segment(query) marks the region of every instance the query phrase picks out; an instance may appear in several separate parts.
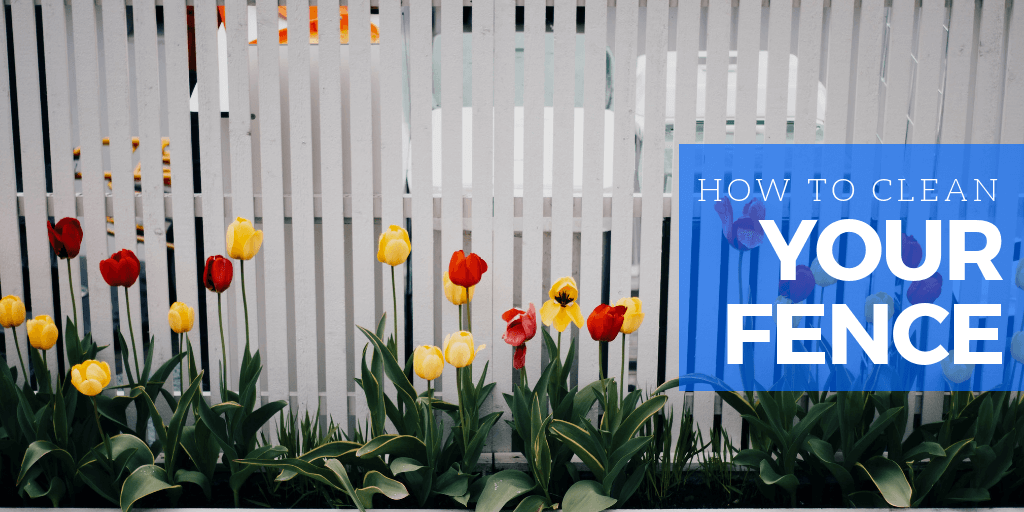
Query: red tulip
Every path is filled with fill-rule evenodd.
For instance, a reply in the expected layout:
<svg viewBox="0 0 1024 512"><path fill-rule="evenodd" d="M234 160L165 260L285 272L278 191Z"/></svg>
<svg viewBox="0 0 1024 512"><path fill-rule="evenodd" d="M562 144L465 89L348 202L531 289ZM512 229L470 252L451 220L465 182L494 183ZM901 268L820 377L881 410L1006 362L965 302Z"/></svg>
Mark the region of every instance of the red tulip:
<svg viewBox="0 0 1024 512"><path fill-rule="evenodd" d="M487 263L475 253L470 253L467 257L462 250L454 252L451 258L448 271L451 282L458 286L467 287L475 286L481 280L482 274L486 272L488 268Z"/></svg>
<svg viewBox="0 0 1024 512"><path fill-rule="evenodd" d="M128 249L123 249L112 254L110 258L100 261L99 265L100 271L105 281L111 286L120 286L129 287L133 285L139 277L140 269L140 263L134 252Z"/></svg>
<svg viewBox="0 0 1024 512"><path fill-rule="evenodd" d="M520 370L524 368L525 364L525 358L527 350L527 346L524 344L514 347L513 369Z"/></svg>
<svg viewBox="0 0 1024 512"><path fill-rule="evenodd" d="M907 298L911 304L928 303L933 303L941 294L943 279L940 273L936 273L924 280L913 282L907 290Z"/></svg>
<svg viewBox="0 0 1024 512"><path fill-rule="evenodd" d="M746 251L757 247L764 241L764 232L759 222L765 218L765 206L761 199L755 197L744 206L742 217L734 218L733 209L731 200L727 198L715 203L714 208L719 215L722 223L723 234L730 245L740 251Z"/></svg>
<svg viewBox="0 0 1024 512"><path fill-rule="evenodd" d="M922 249L920 245L913 236L902 234L901 255L904 265L910 268L914 268L918 267L922 259Z"/></svg>
<svg viewBox="0 0 1024 512"><path fill-rule="evenodd" d="M587 326L591 336L594 340L608 342L614 340L620 333L621 328L625 318L626 306L610 306L605 304L601 304L596 307L587 319Z"/></svg>
<svg viewBox="0 0 1024 512"><path fill-rule="evenodd" d="M233 275L233 265L231 260L220 255L215 255L208 258L205 265L203 277L203 281L206 288L211 291L218 293L225 291L230 286Z"/></svg>
<svg viewBox="0 0 1024 512"><path fill-rule="evenodd" d="M805 265L799 265L796 267L795 280L779 280L779 295L783 296L789 299L794 303L800 302L806 299L812 295L815 285L815 281L814 276L810 268Z"/></svg>
<svg viewBox="0 0 1024 512"><path fill-rule="evenodd" d="M502 319L507 322L507 327L506 331L502 336L505 342L516 347L520 346L534 337L537 330L537 319L535 306L531 303L527 311L523 311L515 308L510 309L502 314Z"/></svg>
<svg viewBox="0 0 1024 512"><path fill-rule="evenodd" d="M60 258L68 259L77 257L80 251L83 234L80 222L76 218L66 217L57 222L55 228L48 220L47 222L49 241L56 255Z"/></svg>

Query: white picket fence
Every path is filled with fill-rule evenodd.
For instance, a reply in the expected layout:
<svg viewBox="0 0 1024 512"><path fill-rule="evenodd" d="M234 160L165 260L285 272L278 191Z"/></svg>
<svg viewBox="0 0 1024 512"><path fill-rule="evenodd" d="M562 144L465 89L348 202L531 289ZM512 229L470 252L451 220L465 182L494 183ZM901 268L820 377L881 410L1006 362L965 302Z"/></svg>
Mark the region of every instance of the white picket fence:
<svg viewBox="0 0 1024 512"><path fill-rule="evenodd" d="M365 420L363 396L354 383L365 341L353 326L372 326L391 306L390 271L374 259L380 227L395 223L409 227L414 245L410 260L397 268L400 340L411 318L411 346L440 342L457 327L456 308L444 300L439 278L453 250L472 249L491 265L473 298L473 335L488 346L473 367L498 383L491 410L505 410L500 394L512 391L511 348L501 342L503 310L546 300L548 284L566 274L576 277L585 314L602 301L637 293L647 317L631 344L636 365L631 382L648 390L659 384L659 360L668 379L679 374L678 341L698 319L679 315L680 268L690 268L690 229L674 229L695 220L673 200L676 143L845 143L1024 143L1024 11L1011 0L776 0L493 0L348 0L348 44L338 46L338 0L317 0L320 44L295 44L309 39L309 0L286 0L290 45L277 43L281 19L276 1L194 0L194 25L185 16L193 0L8 0L14 60L8 58L7 27L0 23L0 66L15 79L1 83L0 128L0 292L30 297L32 316L71 310L65 266L52 266L44 221L75 215L83 222L86 244L71 276L83 291L91 333L102 345L114 342L111 293L98 272L98 262L120 247L134 248L144 262L149 327L158 362L177 350L165 318L171 297L195 306L206 295L193 340L209 332L203 366L215 372L221 358L215 293L203 292L201 259L224 252L224 227L236 216L254 218L266 235L260 255L245 268L251 330L264 358L264 399L289 398L294 410L313 409L361 424ZM690 406L705 433L718 420L737 440L741 418L709 393L668 393L676 410ZM238 265L234 284L224 296L231 380L245 340ZM598 378L598 353L586 330L580 336L577 380L583 384ZM915 405L924 422L942 416L942 393L926 393ZM170 187L162 182L159 137L170 137ZM527 355L529 375L536 379L546 358L536 340ZM490 449L510 451L509 427L499 421ZM189 40L194 26L196 91L190 91ZM141 189L129 185L136 162L142 165ZM443 374L442 395L454 390L454 372ZM612 343L608 366L619 368L620 353ZM131 288L131 305L140 311L140 286ZM218 3L226 4L224 29L218 23ZM173 226L173 251L165 250L168 226ZM8 358L16 352L9 333L4 333ZM193 183L193 158L201 169L200 183ZM143 225L144 244L136 240L135 223ZM190 102L197 113L198 133L192 128ZM380 32L379 44L371 43L371 24ZM112 171L112 190L100 175ZM100 354L113 365L114 350ZM117 317L126 318L122 296ZM141 139L134 154L128 140Z"/></svg>

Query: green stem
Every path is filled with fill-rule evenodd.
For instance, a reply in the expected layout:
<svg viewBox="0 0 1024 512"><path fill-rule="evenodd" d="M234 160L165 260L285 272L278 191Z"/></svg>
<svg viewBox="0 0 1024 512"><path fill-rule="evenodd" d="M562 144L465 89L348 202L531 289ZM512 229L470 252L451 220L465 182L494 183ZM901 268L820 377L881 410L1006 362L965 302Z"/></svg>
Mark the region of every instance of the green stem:
<svg viewBox="0 0 1024 512"><path fill-rule="evenodd" d="M558 332L557 341L558 354L557 357L560 362L561 360L561 340L562 332L560 331Z"/></svg>
<svg viewBox="0 0 1024 512"><path fill-rule="evenodd" d="M98 411L98 405L95 396L93 396L92 400L94 407L94 416L99 435L103 440L106 450L107 450L108 460L113 461L112 448L109 438L105 434L102 428Z"/></svg>
<svg viewBox="0 0 1024 512"><path fill-rule="evenodd" d="M737 282L739 297L739 303L744 305L743 294L743 278L742 273L744 252L739 252L737 270L738 281Z"/></svg>
<svg viewBox="0 0 1024 512"><path fill-rule="evenodd" d="M621 401L624 393L625 374L624 369L625 369L626 351L626 335L624 332L622 335L622 349L620 365L620 390L619 397Z"/></svg>
<svg viewBox="0 0 1024 512"><path fill-rule="evenodd" d="M1024 331L1024 314L1022 314L1021 317L1021 325L1020 330L1023 331Z"/></svg>
<svg viewBox="0 0 1024 512"><path fill-rule="evenodd" d="M73 321L76 327L77 332L77 305L76 296L74 290L72 272L71 274L72 266L71 268L70 257L65 261L67 262L69 285L69 289L73 310Z"/></svg>
<svg viewBox="0 0 1024 512"><path fill-rule="evenodd" d="M393 312L395 348L396 352L394 355L397 359L397 350L399 335L398 331L397 312L397 298L396 285L395 268L393 265L391 268L392 285L393 299Z"/></svg>
<svg viewBox="0 0 1024 512"><path fill-rule="evenodd" d="M18 353L18 356L26 384L29 382L29 374L26 366L24 362L20 346L17 337L16 327L12 327L13 340Z"/></svg>
<svg viewBox="0 0 1024 512"><path fill-rule="evenodd" d="M605 362L605 349L604 344L599 344L599 372L600 380L603 381L605 380L604 366Z"/></svg>
<svg viewBox="0 0 1024 512"><path fill-rule="evenodd" d="M226 349L223 322L221 293L217 293L218 301L218 314L220 335L222 350L222 361L226 362L228 355ZM227 364L222 364L222 374L221 378L222 382L222 396L227 389L227 380L224 375L226 372ZM244 289L243 291L243 298L244 296Z"/></svg>
<svg viewBox="0 0 1024 512"><path fill-rule="evenodd" d="M428 399L427 404L428 412L427 435L427 451L428 463L432 468L433 464L433 448L435 444L433 438L434 416L432 404L433 397L432 380L427 380L427 393Z"/></svg>
<svg viewBox="0 0 1024 512"><path fill-rule="evenodd" d="M185 369L186 365L185 361L186 357L182 357L180 364L180 389L183 396L186 389L186 376ZM188 336L186 335L180 334L178 335L179 349L179 354L183 354L185 344L181 341Z"/></svg>
<svg viewBox="0 0 1024 512"><path fill-rule="evenodd" d="M463 329L463 322L462 305L459 305L458 308L459 326L459 330L462 331Z"/></svg>
<svg viewBox="0 0 1024 512"><path fill-rule="evenodd" d="M133 355L136 367L136 381L141 381L141 369L138 358L136 341L135 340L131 317L130 302L128 291L128 287L125 287L125 300L129 330L132 344Z"/></svg>
<svg viewBox="0 0 1024 512"><path fill-rule="evenodd" d="M243 306L245 318L246 340L246 355L249 355L250 340L249 331L249 324L246 289L245 282L245 273L244 268L245 260L240 260L241 283Z"/></svg>
<svg viewBox="0 0 1024 512"><path fill-rule="evenodd" d="M465 418L462 382L462 373L465 368L457 368L457 389L459 405L459 411L463 442L463 450L464 462L468 464L468 460L464 460L468 455L468 426Z"/></svg>
<svg viewBox="0 0 1024 512"><path fill-rule="evenodd" d="M525 364L524 367L520 370L520 374L521 386L525 388L528 386L528 382L527 371Z"/></svg>
<svg viewBox="0 0 1024 512"><path fill-rule="evenodd" d="M469 287L465 287L467 300L466 306L467 326L467 331L472 332L472 323L471 308L469 298Z"/></svg>

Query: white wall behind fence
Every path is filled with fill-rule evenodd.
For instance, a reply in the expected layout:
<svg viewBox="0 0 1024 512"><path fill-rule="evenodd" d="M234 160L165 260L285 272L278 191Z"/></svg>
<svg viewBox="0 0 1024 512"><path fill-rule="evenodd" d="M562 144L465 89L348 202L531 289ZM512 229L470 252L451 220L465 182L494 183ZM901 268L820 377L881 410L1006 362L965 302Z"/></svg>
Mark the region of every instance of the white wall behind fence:
<svg viewBox="0 0 1024 512"><path fill-rule="evenodd" d="M221 359L215 297L201 286L202 259L224 252L224 227L236 216L253 217L266 234L262 251L246 268L251 327L264 359L263 396L362 424L365 405L352 380L365 342L353 326L370 326L391 307L390 272L375 261L376 237L390 223L411 228L413 257L397 269L400 338L410 345L437 344L456 327L454 309L442 296L440 274L453 250L464 247L483 255L491 265L473 301L473 325L499 393L512 391L511 349L501 342L503 310L546 300L547 285L565 274L578 279L585 313L601 302L636 293L644 300L647 321L631 342L632 382L647 389L679 374L678 341L698 318L677 315L680 294L705 285L678 274L689 266L694 220L713 238L716 219L693 219L691 203L677 193L675 144L701 142L1024 143L1024 9L1008 0L865 0L858 2L718 1L496 0L492 3L348 0L348 44L339 45L337 1L288 0L286 21L274 2L226 0L223 25L214 0L136 0L126 3L79 0L9 0L0 29L0 96L0 147L0 293L28 296L31 314L70 314L66 269L52 260L44 229L46 219L77 215L85 229L85 247L72 273L85 322L101 345L113 343L114 320L125 316L98 272L98 262L116 249L130 246L144 261L145 290L132 288L132 308L144 312L158 360L178 350L164 318L171 299L204 305L193 340L208 332L202 366L214 370ZM717 417L738 440L741 419L709 394L670 392L673 408L690 407L705 434ZM224 298L230 379L245 341L238 265L235 282ZM597 352L587 333L580 335L579 383L597 378ZM928 393L915 403L924 420L941 416L942 396ZM319 44L308 44L308 4L318 5ZM529 375L537 376L546 358L537 342L528 357ZM500 421L491 449L510 451L508 430ZM159 137L169 137L170 164L162 164ZM278 44L278 30L287 23L289 44ZM609 350L609 368L619 366L618 350ZM4 332L4 350L14 355L13 339ZM440 391L448 396L455 381L445 378ZM142 180L133 184L133 168L140 161ZM169 166L169 187L156 169ZM487 407L504 410L497 394ZM113 349L100 355L113 364ZM163 248L173 232L173 251Z"/></svg>

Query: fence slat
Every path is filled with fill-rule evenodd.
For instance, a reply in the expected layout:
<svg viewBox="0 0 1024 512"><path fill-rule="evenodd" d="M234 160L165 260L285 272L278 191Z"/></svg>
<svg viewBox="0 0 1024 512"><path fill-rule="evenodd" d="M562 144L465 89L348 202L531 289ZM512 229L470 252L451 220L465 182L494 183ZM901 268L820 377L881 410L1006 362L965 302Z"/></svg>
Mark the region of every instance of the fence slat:
<svg viewBox="0 0 1024 512"><path fill-rule="evenodd" d="M403 49L406 41L403 32L401 3L397 0L389 0L381 3L380 10L381 30L387 35L380 40L380 81L381 111L380 116L381 148L380 154L382 209L381 229L387 229L392 223L405 227L405 219L403 209L403 197L406 187L403 165L403 124L404 120L403 103ZM405 290L408 265L404 264L394 268L396 279L394 291L389 288L389 276L384 275L382 297L392 326L396 325L393 312L387 306L387 296L397 297L397 329L396 336L399 361L405 361L407 357L405 350ZM321 63L321 102L329 90L333 82L323 75L324 67ZM339 210L339 219L343 220L343 212Z"/></svg>
<svg viewBox="0 0 1024 512"><path fill-rule="evenodd" d="M489 3L479 3L474 7L472 71L473 87L472 93L473 105L472 135L473 177L472 197L478 199L472 202L472 250L486 261L493 264L492 240L493 184L493 130L494 126L493 93L494 25L493 5ZM478 355L474 362L474 378L478 379L489 361L488 374L493 383L497 366L510 366L510 359L506 356L513 350L501 342L500 334L502 327L500 317L493 315L493 270L483 274L480 284L475 290L473 301L470 306L477 314L473 316L474 339L489 340L490 348ZM498 392L490 395L484 405L485 410L493 410L498 402L505 401ZM495 438L492 433L490 443L483 449L490 450ZM511 300L504 305L511 306Z"/></svg>
<svg viewBox="0 0 1024 512"><path fill-rule="evenodd" d="M793 2L787 1L775 2L769 6L768 39L765 116L765 143L778 143L786 141L788 106L788 86L790 66L791 33Z"/></svg>
<svg viewBox="0 0 1024 512"><path fill-rule="evenodd" d="M740 144L751 144L757 141L757 109L762 7L760 3L752 1L739 3L737 26L736 101L734 129L734 142Z"/></svg>
<svg viewBox="0 0 1024 512"><path fill-rule="evenodd" d="M11 238L5 243L0 245L0 281L3 285L2 296L13 295L26 299L23 287L21 249L22 245L17 195L14 140L14 134L10 99L11 95L9 80L0 80L0 229ZM8 60L6 10L0 13L0 70L5 76L9 76L10 69ZM12 363L14 356L18 351L11 332L4 329L6 360ZM18 346L28 347L26 329L24 324L17 329ZM18 385L24 384L26 377L19 366L18 373Z"/></svg>
<svg viewBox="0 0 1024 512"><path fill-rule="evenodd" d="M48 219L46 200L47 190L44 169L44 147L36 33L35 2L20 0L12 4L11 10L16 79L22 173L23 194L25 201L25 232L30 283L29 300L26 304L30 316L54 315L50 259L51 251L45 226ZM57 369L57 350L46 351L46 362L49 369ZM58 372L51 371L51 375L55 384Z"/></svg>
<svg viewBox="0 0 1024 512"><path fill-rule="evenodd" d="M540 314L540 306L547 298L543 285L543 219L544 140L545 136L544 118L545 30L545 3L541 0L534 0L524 5L523 96L523 159L521 291L522 303L537 302ZM539 378L541 370L541 358L543 342L538 350L528 351L526 357L526 367L528 375L535 379Z"/></svg>
<svg viewBox="0 0 1024 512"><path fill-rule="evenodd" d="M1009 23L1009 32L1007 45L1006 74L1004 90L1002 121L1002 125L1000 134L1002 143L1018 144L1024 142L1024 88L1021 83L1024 78L1024 8L1013 9L1011 19Z"/></svg>
<svg viewBox="0 0 1024 512"><path fill-rule="evenodd" d="M336 200L323 202L322 232L323 240L325 357L326 361L326 413L340 424L348 426L348 350L349 330L346 324L345 225L344 202ZM341 46L332 44L319 45L320 131L320 168L323 197L339 198L344 196L342 109L342 99L336 88L343 78L340 67ZM319 24L320 34L324 41L334 41L340 39L340 23L333 23L333 14L340 11L338 1L319 0L317 13L331 13L330 22ZM396 32L396 12L399 8L394 1L381 2L381 27L390 34ZM393 53L383 51L394 46L396 37L390 35L382 40L382 72L401 71L400 64L391 60ZM400 156L402 147L392 148L390 133L384 132L382 159L389 158L395 151ZM393 207L388 200L389 180L381 179L385 203L384 218L393 220ZM387 108L393 100L382 102L382 108ZM382 79L382 88L386 87L390 79ZM382 116L382 122L391 120L389 116ZM381 166L386 173L390 167Z"/></svg>
<svg viewBox="0 0 1024 512"><path fill-rule="evenodd" d="M81 184L83 196L85 219L83 227L87 253L87 270L89 306L89 322L94 342L99 346L107 345L112 348L97 353L99 361L107 362L111 369L116 369L111 305L111 288L105 283L99 270L99 262L109 256L107 245L105 194L107 189L103 174L103 164L101 138L97 136L80 138L81 150L79 163L82 174ZM83 134L100 134L100 87L96 13L96 5L88 0L75 0L72 5L72 11L76 72L76 96L78 108L78 133Z"/></svg>
<svg viewBox="0 0 1024 512"><path fill-rule="evenodd" d="M879 72L884 34L885 11L884 0L867 0L862 2L859 31L856 85L853 110L854 114L853 143L877 143L878 104L879 94Z"/></svg>
<svg viewBox="0 0 1024 512"><path fill-rule="evenodd" d="M919 37L916 56L917 62L916 82L914 94L912 142L916 144L935 143L937 138L938 110L938 101L941 67L944 50L943 40L945 8L944 2L940 0L924 0L921 10L919 25Z"/></svg>
<svg viewBox="0 0 1024 512"><path fill-rule="evenodd" d="M636 170L636 122L635 117L638 5L633 2L623 2L616 5L614 72L615 99L614 103L613 174L609 288L609 301L614 303L618 298L632 295L632 259L634 208L633 195L635 190ZM607 375L611 376L623 364L620 351L612 344L607 344ZM584 304L586 312L598 304Z"/></svg>
<svg viewBox="0 0 1024 512"><path fill-rule="evenodd" d="M249 51L248 4L243 0L229 0L225 6L226 49L228 60L228 95L229 105L228 138L230 162L231 206L231 218L242 217L255 222L253 196L253 175L249 70ZM245 277L247 284L246 297L249 311L246 319L240 286L233 295L235 311L235 343L224 360L230 361L228 375L237 375L235 368L239 368L246 341L244 334L248 324L250 339L259 340L259 308L257 290L257 259L252 259L245 267ZM268 360L267 365L278 363Z"/></svg>
<svg viewBox="0 0 1024 512"><path fill-rule="evenodd" d="M107 133L102 135L109 137L109 155L113 201L113 222L115 250L128 249L138 252L136 228L135 191L133 165L133 148L129 117L129 99L131 92L128 73L126 6L118 2L108 2L101 6L106 94ZM142 362L144 349L147 344L142 333L141 310L141 281L126 290L115 290L119 308L118 323L126 341L138 357L137 362L128 357L136 367ZM133 340L131 331L137 326L140 339ZM135 308L135 318L130 318L128 309L133 304ZM134 372L139 373L142 369L136 368Z"/></svg>
<svg viewBox="0 0 1024 512"><path fill-rule="evenodd" d="M943 91L942 118L942 126L940 134L940 142L944 144L962 144L967 142L967 117L971 76L969 71L974 55L973 49L975 4L972 0L954 0L949 20L949 33L947 46L946 75Z"/></svg>
<svg viewBox="0 0 1024 512"><path fill-rule="evenodd" d="M668 23L668 2L649 4L647 8L646 41L646 88L645 99L642 191L640 266L641 270L639 294L644 303L645 326L637 331L636 387L648 393L658 386L658 366L663 356L659 351L662 273L662 245L664 229L663 199L665 191L665 118Z"/></svg>
<svg viewBox="0 0 1024 512"><path fill-rule="evenodd" d="M225 237L224 189L222 164L221 117L217 32L219 24L216 6L211 2L204 2L194 7L198 102L199 151L200 155L203 222L204 256L221 254L226 250ZM208 348L210 371L223 361L230 388L233 378L237 383L237 371L230 367L230 359L222 353L218 330L207 329L214 332L209 337ZM212 306L221 299L215 292L206 291L208 326L220 326L217 308ZM233 338L230 322L225 321L224 346ZM232 288L241 287L239 265L235 264L235 279ZM219 390L213 390L219 396Z"/></svg>
<svg viewBox="0 0 1024 512"><path fill-rule="evenodd" d="M885 78L886 90L881 138L884 143L893 144L901 144L906 142L906 134L908 122L907 115L911 89L910 82L912 63L911 51L915 12L915 0L896 0L890 9L888 53L885 60L886 72Z"/></svg>
<svg viewBox="0 0 1024 512"><path fill-rule="evenodd" d="M443 300L443 294L435 294L432 161L432 128L431 109L433 100L432 91L432 6L426 2L410 3L410 43L409 47L411 156L410 187L412 198L412 262L414 339L423 344L440 343L429 340L435 340L434 317L434 300Z"/></svg>
<svg viewBox="0 0 1024 512"><path fill-rule="evenodd" d="M199 310L198 296L199 278L196 262L195 210L192 158L192 135L189 107L188 48L185 5L184 0L164 0L164 24L166 79L165 86L167 90L169 136L172 143L168 148L173 165L171 170L172 216L175 238L174 266L176 279L173 283L178 300ZM196 364L206 368L211 372L213 367L204 363L200 342L201 325L206 324L209 333L208 317L197 311L196 321L192 333L192 347L196 351ZM211 374L211 382L215 382L216 375Z"/></svg>
<svg viewBox="0 0 1024 512"><path fill-rule="evenodd" d="M149 331L155 344L149 348L154 351L153 361L165 361L171 357L171 331L166 319L169 302L166 235L166 217L164 207L164 188L160 121L162 109L159 60L152 57L158 54L156 9L155 0L139 0L133 4L133 21L135 29L135 58L137 113L140 143L139 148L142 187L145 265L147 284L147 298ZM173 383L169 379L164 386L168 391L173 391Z"/></svg>
<svg viewBox="0 0 1024 512"><path fill-rule="evenodd" d="M573 275L573 201L575 122L575 78L576 2L572 0L556 0L554 18L554 71L553 82L552 159L550 278L552 283L565 276ZM564 358L567 354L570 343L562 344L560 357ZM581 281L579 287L597 286L597 283L585 283ZM597 304L586 304L587 309Z"/></svg>
<svg viewBox="0 0 1024 512"><path fill-rule="evenodd" d="M493 82L494 116L493 271L491 281L493 289L492 316L496 331L501 330L500 315L514 304L514 232L513 228L514 206L515 110L515 5L514 0L497 0L493 12L494 47ZM494 380L497 384L494 394L498 396L513 392L513 377L511 365L498 363L493 369ZM511 430L506 422L499 421L493 426L492 447L496 452L511 451ZM503 417L509 417L511 412L503 399L494 401L494 408L503 412ZM541 338L535 338L528 346L528 350L542 352ZM529 306L530 298L525 296L518 306L525 311ZM535 305L539 312L540 303Z"/></svg>
<svg viewBox="0 0 1024 512"><path fill-rule="evenodd" d="M257 5L257 47L259 67L259 106L260 158L264 244L262 249L264 282L266 290L285 290L287 285L286 272L283 190L283 169L280 82L280 46L278 42L278 11L276 3L264 2ZM288 361L288 346L281 341L288 339L288 327L286 322L265 322L265 332L268 360ZM267 365L266 381L270 400L287 400L289 396L289 373L287 365ZM266 293L264 299L264 311L288 311L286 293Z"/></svg>
<svg viewBox="0 0 1024 512"><path fill-rule="evenodd" d="M975 81L971 138L971 143L998 143L1002 108L1004 77L1004 58L1003 49L1006 6L1004 1L982 2L980 25L978 31L979 38L976 69L973 74Z"/></svg>
<svg viewBox="0 0 1024 512"><path fill-rule="evenodd" d="M796 104L794 126L794 141L799 144L810 144L816 142L817 108L822 28L823 1L809 0L801 3L799 22L798 60Z"/></svg>
<svg viewBox="0 0 1024 512"><path fill-rule="evenodd" d="M447 270L452 253L464 248L463 229L463 167L462 124L463 92L462 88L463 70L463 46L462 3L458 0L443 0L440 19L441 32L439 41L442 47L441 68L441 174L441 271ZM455 307L442 299L438 305L441 309L443 338L460 329L468 329L464 316L460 320L459 313L466 315L464 308ZM444 396L451 402L456 385L456 372L450 370L442 375Z"/></svg>
<svg viewBox="0 0 1024 512"><path fill-rule="evenodd" d="M580 302L590 307L600 303L603 266L603 193L605 169L605 132L607 9L603 0L589 0L585 23L585 38L583 150L583 180L580 246L580 282L585 284L580 291ZM599 379L600 349L598 345L599 350L580 350L578 377L579 382L591 382ZM588 329L579 329L579 347L594 346Z"/></svg>
<svg viewBox="0 0 1024 512"><path fill-rule="evenodd" d="M707 36L705 120L703 129L705 144L721 144L727 141L728 71L730 58L729 45L731 29L731 4L727 2L713 2L708 5Z"/></svg>
<svg viewBox="0 0 1024 512"><path fill-rule="evenodd" d="M310 410L318 405L318 372L312 370L318 367L317 346L315 252L313 202L312 128L311 119L309 19L310 12L308 0L288 0L289 36L288 52L289 64L289 111L292 206L292 258L294 277L293 288L295 323L296 384L299 410ZM364 16L358 3L352 1L351 48L355 54L353 61L369 61L369 37L364 45L357 41ZM363 142L353 130L353 142ZM331 15L327 14L324 24L330 23ZM372 194L372 189L360 193ZM370 250L355 254L370 254ZM372 281L372 270L368 275ZM364 256L360 261L368 261Z"/></svg>
<svg viewBox="0 0 1024 512"><path fill-rule="evenodd" d="M826 144L841 144L847 142L850 87L850 64L852 53L854 2L833 2L830 7L827 76L828 91L825 117L824 140Z"/></svg>
<svg viewBox="0 0 1024 512"><path fill-rule="evenodd" d="M43 37L47 43L44 47L47 100L48 119L70 119L71 113L70 107L67 27L65 6L62 1L46 0L42 5ZM71 124L66 122L50 122L49 127L49 142L51 165L51 178L54 201L54 221L66 217L76 217L75 184ZM68 267L65 262L57 260L58 284L62 316L70 319L73 315L76 326L81 334L81 314L75 315L73 311L81 301L81 260L74 259L70 266L72 283L79 283L78 287L65 285L68 281ZM54 318L62 333L66 326L64 318Z"/></svg>

